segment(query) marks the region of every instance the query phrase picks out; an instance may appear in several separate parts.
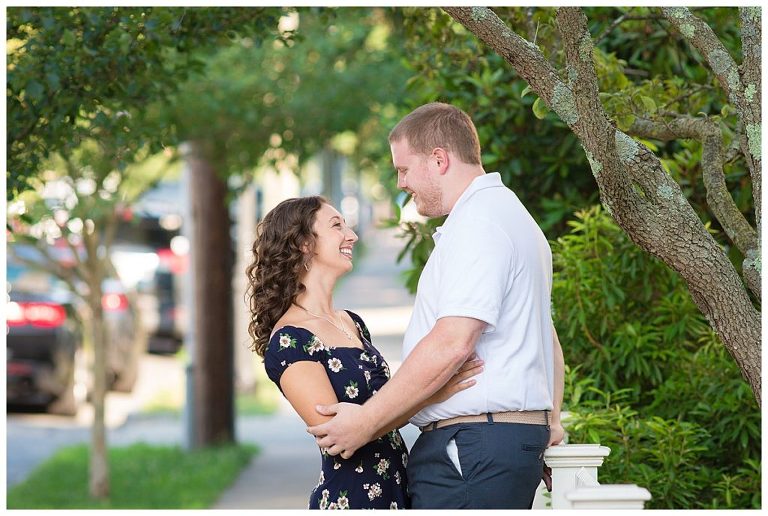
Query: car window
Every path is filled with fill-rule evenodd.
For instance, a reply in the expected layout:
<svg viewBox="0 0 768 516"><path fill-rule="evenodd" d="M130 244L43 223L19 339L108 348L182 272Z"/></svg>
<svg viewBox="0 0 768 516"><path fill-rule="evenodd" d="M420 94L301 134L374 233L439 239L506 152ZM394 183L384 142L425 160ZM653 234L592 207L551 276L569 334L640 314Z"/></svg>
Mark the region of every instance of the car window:
<svg viewBox="0 0 768 516"><path fill-rule="evenodd" d="M47 294L54 296L68 297L66 284L60 279L43 269L31 266L16 259L10 251L7 255L7 262L6 279L12 291L40 294ZM40 263L42 259L38 251L26 246L18 246L13 249L20 257Z"/></svg>

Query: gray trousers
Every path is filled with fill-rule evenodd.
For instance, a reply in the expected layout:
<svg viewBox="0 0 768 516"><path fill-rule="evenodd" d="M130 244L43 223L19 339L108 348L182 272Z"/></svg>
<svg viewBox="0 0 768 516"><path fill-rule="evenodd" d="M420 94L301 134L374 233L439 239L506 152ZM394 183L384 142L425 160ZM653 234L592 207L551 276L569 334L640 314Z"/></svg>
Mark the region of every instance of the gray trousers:
<svg viewBox="0 0 768 516"><path fill-rule="evenodd" d="M542 475L543 465L543 454L549 439L549 427L545 425L535 425L514 423L463 423L421 433L411 450L407 466L408 488L414 509L530 509ZM459 471L449 456L447 448L453 438L458 451Z"/></svg>

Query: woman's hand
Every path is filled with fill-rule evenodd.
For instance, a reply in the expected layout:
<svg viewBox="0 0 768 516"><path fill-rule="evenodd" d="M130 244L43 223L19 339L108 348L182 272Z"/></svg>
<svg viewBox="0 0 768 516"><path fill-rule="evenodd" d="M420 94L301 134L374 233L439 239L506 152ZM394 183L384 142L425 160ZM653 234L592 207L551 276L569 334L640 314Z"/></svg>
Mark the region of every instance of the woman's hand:
<svg viewBox="0 0 768 516"><path fill-rule="evenodd" d="M425 401L424 406L439 403L447 400L454 395L474 385L476 380L470 379L483 371L484 361L478 358L476 354L473 354L448 381L445 385L429 398Z"/></svg>

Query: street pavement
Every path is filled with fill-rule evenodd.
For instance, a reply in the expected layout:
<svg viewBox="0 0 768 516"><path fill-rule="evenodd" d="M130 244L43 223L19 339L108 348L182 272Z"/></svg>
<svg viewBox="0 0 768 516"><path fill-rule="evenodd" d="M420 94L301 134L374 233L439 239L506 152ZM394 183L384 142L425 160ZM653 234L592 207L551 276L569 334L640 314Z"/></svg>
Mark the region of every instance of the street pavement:
<svg viewBox="0 0 768 516"><path fill-rule="evenodd" d="M306 508L311 489L316 485L320 471L320 455L314 440L305 430L305 425L282 396L279 408L274 415L240 417L236 422L237 441L257 444L261 451L212 508L219 509L296 509ZM403 244L391 231L370 228L360 239L365 242L366 251L363 257L356 256L353 272L341 280L335 295L336 307L353 310L362 317L371 331L373 343L383 353L394 373L400 363L400 344L410 316L413 299L402 285L400 275L405 267L394 262ZM142 371L133 394L109 393L107 405L108 445L123 446L138 442L154 444L182 444L184 437L183 421L176 415L145 415L139 412L144 403L160 392L170 396L183 395L184 375L182 362L172 357L148 355L142 360ZM24 480L35 467L48 458L60 447L89 442L92 416L88 406L83 406L75 419L44 414L8 413L6 424L7 454L6 487L10 487ZM409 448L416 439L418 430L409 424L401 431Z"/></svg>

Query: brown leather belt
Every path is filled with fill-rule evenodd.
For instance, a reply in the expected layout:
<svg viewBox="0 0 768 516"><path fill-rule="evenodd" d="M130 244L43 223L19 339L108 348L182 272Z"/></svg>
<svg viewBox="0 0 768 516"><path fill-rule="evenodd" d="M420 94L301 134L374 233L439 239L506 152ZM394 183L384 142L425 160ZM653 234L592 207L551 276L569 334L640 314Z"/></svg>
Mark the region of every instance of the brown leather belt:
<svg viewBox="0 0 768 516"><path fill-rule="evenodd" d="M537 411L509 411L505 412L489 413L478 415L459 416L431 423L423 427L419 427L422 432L426 432L452 425L463 423L515 423L539 425L549 425L548 411L543 410Z"/></svg>

